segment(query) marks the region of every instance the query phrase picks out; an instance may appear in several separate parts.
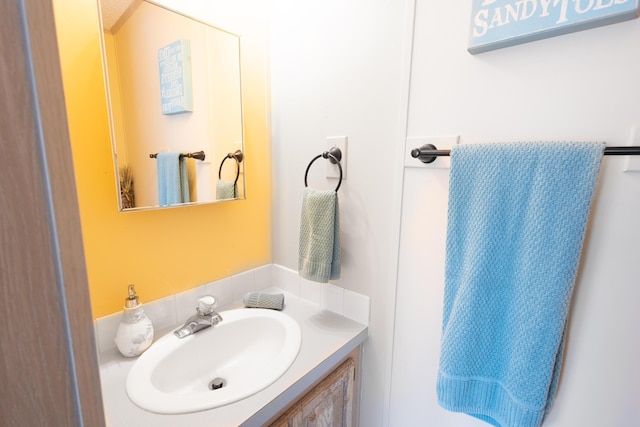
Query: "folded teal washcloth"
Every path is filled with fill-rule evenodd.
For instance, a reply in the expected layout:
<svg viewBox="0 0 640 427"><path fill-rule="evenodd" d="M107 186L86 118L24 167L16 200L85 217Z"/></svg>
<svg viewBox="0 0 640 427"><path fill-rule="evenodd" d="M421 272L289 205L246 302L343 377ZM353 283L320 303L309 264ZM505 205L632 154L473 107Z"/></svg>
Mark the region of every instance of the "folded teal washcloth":
<svg viewBox="0 0 640 427"><path fill-rule="evenodd" d="M216 186L216 199L219 200L232 199L236 199L238 191L236 182L229 182L218 180Z"/></svg>
<svg viewBox="0 0 640 427"><path fill-rule="evenodd" d="M187 173L186 159L177 152L164 152L157 154L158 197L160 206L164 206L190 202L188 178Z"/></svg>
<svg viewBox="0 0 640 427"><path fill-rule="evenodd" d="M299 241L299 252L298 271L300 276L310 280L323 283L340 278L340 244L338 196L336 191L318 191L308 187L304 191L303 197Z"/></svg>
<svg viewBox="0 0 640 427"><path fill-rule="evenodd" d="M563 353L565 327L587 221L604 148L602 143L549 143L466 144L453 148L451 155L450 183L442 338L437 390L440 405L448 410L466 413L495 426L508 427L540 426L554 399Z"/></svg>
<svg viewBox="0 0 640 427"><path fill-rule="evenodd" d="M280 310L284 309L284 294L281 293L273 294L261 292L250 292L245 294L243 301L246 307L251 308L260 308Z"/></svg>

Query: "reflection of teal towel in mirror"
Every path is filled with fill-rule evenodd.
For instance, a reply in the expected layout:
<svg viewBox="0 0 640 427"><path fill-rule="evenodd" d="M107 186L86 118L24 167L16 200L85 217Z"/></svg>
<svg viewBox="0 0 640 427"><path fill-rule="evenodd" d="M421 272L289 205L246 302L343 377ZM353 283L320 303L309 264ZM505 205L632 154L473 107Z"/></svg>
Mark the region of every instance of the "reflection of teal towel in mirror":
<svg viewBox="0 0 640 427"><path fill-rule="evenodd" d="M219 179L216 186L216 199L218 200L231 199L236 199L238 192L237 184L234 182L226 182Z"/></svg>
<svg viewBox="0 0 640 427"><path fill-rule="evenodd" d="M307 187L304 192L303 199L299 241L299 257L298 272L300 276L313 281L323 283L340 278L340 247L338 194L334 191L318 191Z"/></svg>
<svg viewBox="0 0 640 427"><path fill-rule="evenodd" d="M186 163L186 159L176 152L170 152L168 153L158 153L157 158L158 191L159 205L164 206L190 202L188 180Z"/></svg>

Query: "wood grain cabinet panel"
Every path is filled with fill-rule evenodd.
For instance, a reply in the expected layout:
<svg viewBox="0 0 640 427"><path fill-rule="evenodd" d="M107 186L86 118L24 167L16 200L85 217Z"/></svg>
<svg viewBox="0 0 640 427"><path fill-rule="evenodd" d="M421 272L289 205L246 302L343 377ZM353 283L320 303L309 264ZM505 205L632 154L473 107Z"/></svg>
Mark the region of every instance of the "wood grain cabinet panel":
<svg viewBox="0 0 640 427"><path fill-rule="evenodd" d="M354 425L355 407L354 409L356 364L353 358L349 358L334 371L330 374L271 425L271 427L350 427Z"/></svg>

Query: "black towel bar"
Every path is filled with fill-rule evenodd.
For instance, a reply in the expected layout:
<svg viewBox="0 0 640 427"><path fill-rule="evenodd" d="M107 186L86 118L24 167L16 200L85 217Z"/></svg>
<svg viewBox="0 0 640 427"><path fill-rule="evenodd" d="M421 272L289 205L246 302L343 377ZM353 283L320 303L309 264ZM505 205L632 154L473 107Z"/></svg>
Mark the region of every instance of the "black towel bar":
<svg viewBox="0 0 640 427"><path fill-rule="evenodd" d="M411 149L411 156L418 159L424 163L430 163L440 156L450 156L450 150L438 150L433 144L426 144L418 148ZM640 146L612 146L610 147L605 147L604 155L640 155Z"/></svg>
<svg viewBox="0 0 640 427"><path fill-rule="evenodd" d="M204 161L205 159L205 152L203 151L199 151L197 152L187 153L183 153L179 156L181 157L194 158L198 160ZM148 156L151 158L157 158L158 154L159 153L153 153Z"/></svg>

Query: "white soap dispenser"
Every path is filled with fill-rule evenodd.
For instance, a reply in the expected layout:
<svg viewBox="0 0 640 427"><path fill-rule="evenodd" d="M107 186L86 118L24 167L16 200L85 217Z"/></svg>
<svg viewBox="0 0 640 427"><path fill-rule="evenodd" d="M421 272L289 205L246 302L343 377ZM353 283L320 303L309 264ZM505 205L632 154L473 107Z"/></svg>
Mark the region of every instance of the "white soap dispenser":
<svg viewBox="0 0 640 427"><path fill-rule="evenodd" d="M129 296L125 300L125 304L122 318L117 331L115 342L119 351L126 357L134 357L139 355L147 349L152 343L154 333L153 326L149 318L145 314L135 292L134 285L129 285L128 290Z"/></svg>

